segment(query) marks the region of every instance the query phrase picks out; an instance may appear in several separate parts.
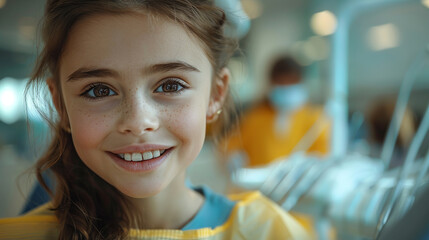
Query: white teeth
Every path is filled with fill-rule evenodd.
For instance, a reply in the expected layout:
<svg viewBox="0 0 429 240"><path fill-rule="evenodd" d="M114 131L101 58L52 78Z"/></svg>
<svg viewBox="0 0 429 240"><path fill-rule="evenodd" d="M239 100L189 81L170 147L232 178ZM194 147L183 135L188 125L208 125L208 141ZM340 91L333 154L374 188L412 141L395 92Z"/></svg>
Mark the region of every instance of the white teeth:
<svg viewBox="0 0 429 240"><path fill-rule="evenodd" d="M142 154L140 153L132 153L132 161L140 161L144 158L142 158Z"/></svg>
<svg viewBox="0 0 429 240"><path fill-rule="evenodd" d="M137 161L148 160L159 157L159 156L165 152L165 148L164 150L159 150L149 151L142 153L129 153L119 154L117 155L127 161Z"/></svg>
<svg viewBox="0 0 429 240"><path fill-rule="evenodd" d="M160 151L159 150L155 150L154 152L153 150L153 157L155 158L160 156Z"/></svg>
<svg viewBox="0 0 429 240"><path fill-rule="evenodd" d="M150 152L144 152L143 155L144 160L148 160L153 158L153 156L152 152L148 151Z"/></svg>

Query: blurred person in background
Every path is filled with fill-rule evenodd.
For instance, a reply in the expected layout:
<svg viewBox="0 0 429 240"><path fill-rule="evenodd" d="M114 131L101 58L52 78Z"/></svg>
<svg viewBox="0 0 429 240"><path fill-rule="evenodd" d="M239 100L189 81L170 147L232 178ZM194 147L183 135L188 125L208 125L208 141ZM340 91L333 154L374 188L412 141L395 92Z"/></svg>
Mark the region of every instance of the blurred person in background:
<svg viewBox="0 0 429 240"><path fill-rule="evenodd" d="M248 166L252 167L265 165L279 158L287 156L296 151L305 151L309 153L323 155L329 152L330 130L329 122L328 118L324 115L323 108L308 104L308 93L302 82L303 71L301 66L290 56L282 56L275 61L271 68L269 76L269 92L262 101L244 112L239 124L237 131L226 140L224 144L229 166Z"/></svg>
<svg viewBox="0 0 429 240"><path fill-rule="evenodd" d="M262 101L243 113L236 131L220 145L225 148L220 150L226 155L227 167L231 172L240 167L254 167L263 166L281 158L286 157L295 152L301 151L322 156L328 153L330 148L330 122L321 107L309 104L308 99L308 93L302 82L303 69L291 56L282 56L274 61L269 74L269 91ZM309 216L293 213L300 223L316 238L316 233L313 219ZM242 191L235 186L230 186L229 191L233 192Z"/></svg>

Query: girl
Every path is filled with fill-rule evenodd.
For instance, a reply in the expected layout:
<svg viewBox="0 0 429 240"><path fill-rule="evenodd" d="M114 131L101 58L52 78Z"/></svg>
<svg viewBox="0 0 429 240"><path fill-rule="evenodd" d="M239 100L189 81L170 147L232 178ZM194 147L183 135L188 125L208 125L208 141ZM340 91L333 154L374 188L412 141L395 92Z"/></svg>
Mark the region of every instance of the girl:
<svg viewBox="0 0 429 240"><path fill-rule="evenodd" d="M299 225L278 207L258 193L243 194L226 198L216 194L205 188L188 188L185 183L185 169L197 156L203 145L207 123L215 122L221 114L227 120L230 73L226 67L227 61L235 48L235 42L224 37L225 14L208 0L98 0L88 1L48 0L43 25L44 46L29 85L40 86L46 83L49 88L57 116L51 123L53 130L53 139L46 153L37 163L37 175L42 182L41 173L50 169L56 174L57 185L51 202L19 218L2 220L0 224L0 236L4 238L18 238L104 239L301 239L306 237Z"/></svg>

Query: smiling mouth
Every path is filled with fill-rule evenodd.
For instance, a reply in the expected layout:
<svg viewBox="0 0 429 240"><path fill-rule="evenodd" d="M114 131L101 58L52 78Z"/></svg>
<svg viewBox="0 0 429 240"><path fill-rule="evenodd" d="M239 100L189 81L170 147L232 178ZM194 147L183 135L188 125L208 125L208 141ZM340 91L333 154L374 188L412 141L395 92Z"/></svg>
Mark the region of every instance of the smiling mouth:
<svg viewBox="0 0 429 240"><path fill-rule="evenodd" d="M148 151L140 153L141 152L129 153L124 153L118 154L112 153L114 154L118 157L126 161L132 162L130 161L136 162L145 161L160 157L161 156L169 149L161 149L163 150L158 150Z"/></svg>

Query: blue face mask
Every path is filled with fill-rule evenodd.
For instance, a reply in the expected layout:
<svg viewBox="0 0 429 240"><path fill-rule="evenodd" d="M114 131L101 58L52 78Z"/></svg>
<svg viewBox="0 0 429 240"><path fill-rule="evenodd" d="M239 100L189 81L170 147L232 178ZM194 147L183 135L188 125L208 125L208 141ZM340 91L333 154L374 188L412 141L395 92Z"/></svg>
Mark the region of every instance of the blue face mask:
<svg viewBox="0 0 429 240"><path fill-rule="evenodd" d="M304 87L300 84L293 84L295 85L278 86L274 87L269 94L269 99L273 106L277 109L283 111L288 111L293 110L303 105L307 100L308 96L306 91Z"/></svg>

